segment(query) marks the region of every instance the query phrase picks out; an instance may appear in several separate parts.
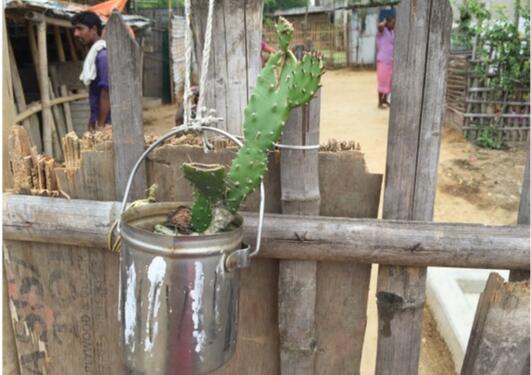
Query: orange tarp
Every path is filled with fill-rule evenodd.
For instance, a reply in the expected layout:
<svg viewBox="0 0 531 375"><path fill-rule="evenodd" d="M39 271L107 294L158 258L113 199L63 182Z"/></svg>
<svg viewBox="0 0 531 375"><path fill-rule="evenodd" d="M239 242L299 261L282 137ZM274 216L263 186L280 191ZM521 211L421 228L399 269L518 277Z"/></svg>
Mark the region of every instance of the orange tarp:
<svg viewBox="0 0 531 375"><path fill-rule="evenodd" d="M125 7L127 0L109 0L86 8L86 10L96 13L101 17L105 19L109 18L113 10L117 10L122 12Z"/></svg>

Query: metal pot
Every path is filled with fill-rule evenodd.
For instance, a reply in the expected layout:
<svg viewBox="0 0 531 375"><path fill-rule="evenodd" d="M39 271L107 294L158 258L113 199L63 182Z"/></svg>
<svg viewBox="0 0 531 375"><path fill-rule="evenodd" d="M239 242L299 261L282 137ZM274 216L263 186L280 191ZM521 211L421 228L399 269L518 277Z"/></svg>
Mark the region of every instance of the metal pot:
<svg viewBox="0 0 531 375"><path fill-rule="evenodd" d="M226 266L227 258L236 251L241 249L242 227L230 232L208 235L175 237L151 233L151 228L156 224L163 222L169 212L178 207L180 203L157 203L130 209L122 217L121 234L123 241L121 252L121 293L120 310L122 326L122 339L126 366L129 374L164 375L204 374L221 366L230 359L235 350L237 333L240 273L238 268L229 271Z"/></svg>
<svg viewBox="0 0 531 375"><path fill-rule="evenodd" d="M171 236L152 233L153 226L166 220L167 214L178 207L180 203L157 203L125 209L133 179L141 164L149 152L169 137L185 131L211 131L228 137L241 147L241 141L223 130L204 126L198 127L181 126L171 130L146 149L134 166L129 177L122 202L117 227L122 239L120 263L120 306L119 317L122 327L122 342L126 372L131 375L196 375L206 373L220 367L231 358L236 346L239 297L239 269L248 266L252 257L259 251L264 208L264 185L260 185L261 201L257 240L253 252L248 246L242 248L242 225L232 231L208 235Z"/></svg>

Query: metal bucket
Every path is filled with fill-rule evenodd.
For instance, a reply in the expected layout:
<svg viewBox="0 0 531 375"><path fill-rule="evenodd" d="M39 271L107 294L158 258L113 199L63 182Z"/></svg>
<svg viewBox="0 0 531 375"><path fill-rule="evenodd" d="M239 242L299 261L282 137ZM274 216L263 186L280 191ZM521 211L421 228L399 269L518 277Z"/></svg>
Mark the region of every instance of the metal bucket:
<svg viewBox="0 0 531 375"><path fill-rule="evenodd" d="M181 203L156 203L125 209L134 176L147 154L166 139L191 128L181 126L170 131L148 147L136 163L129 177L123 198L117 228L123 240L120 261L120 307L119 316L122 328L122 342L126 372L131 375L194 375L206 373L220 367L230 359L236 348L239 296L239 269L248 266L251 258L257 254L259 250L264 207L264 185L260 185L261 197L257 241L253 252L248 246L242 248L242 225L232 231L208 235L171 236L152 233L153 226L166 220L168 213L176 209ZM231 135L217 128L201 127L193 130L207 130L225 135L241 146L241 142Z"/></svg>
<svg viewBox="0 0 531 375"><path fill-rule="evenodd" d="M242 234L241 227L234 231L212 235L174 237L151 233L150 229L155 225L164 221L168 213L180 204L174 203L163 203L143 206L129 210L123 215L121 230L123 242L121 253L121 320L123 324L122 337L127 370L129 374L162 374L166 375L203 374L218 368L231 358L236 346L239 294L239 269L227 270L225 264L228 256L241 248Z"/></svg>

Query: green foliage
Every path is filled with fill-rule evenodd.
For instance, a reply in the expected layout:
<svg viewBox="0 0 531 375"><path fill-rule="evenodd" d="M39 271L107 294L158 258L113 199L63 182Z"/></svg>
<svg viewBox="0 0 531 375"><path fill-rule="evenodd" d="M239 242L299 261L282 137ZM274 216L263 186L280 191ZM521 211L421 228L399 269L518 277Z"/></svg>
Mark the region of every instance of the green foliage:
<svg viewBox="0 0 531 375"><path fill-rule="evenodd" d="M488 125L480 129L479 135L476 140L476 144L481 147L491 149L502 149L503 145L501 138L500 130L496 126L492 125Z"/></svg>
<svg viewBox="0 0 531 375"><path fill-rule="evenodd" d="M516 87L520 87L528 85L530 72L529 57L530 52L529 45L529 15L524 20L525 33L520 33L516 25L512 22L506 19L500 19L493 22L485 23L483 28L477 33L481 43L481 47L477 51L477 57L485 63L477 64L476 73L480 75L480 79L487 80L489 87L510 92Z"/></svg>
<svg viewBox="0 0 531 375"><path fill-rule="evenodd" d="M171 7L175 9L176 8L184 8L184 0L137 0L136 5L137 9L168 9L169 2L171 1ZM128 9L132 10L134 8L132 3L128 3Z"/></svg>
<svg viewBox="0 0 531 375"><path fill-rule="evenodd" d="M272 13L277 10L294 8L295 7L299 7L306 6L308 0L265 0L264 5L264 13Z"/></svg>
<svg viewBox="0 0 531 375"><path fill-rule="evenodd" d="M495 111L500 114L506 114L509 107L506 103L512 100L523 100L517 89L526 88L529 93L530 61L530 23L529 2L521 5L519 1L515 1L515 15L508 17L505 8L498 6L492 15L481 0L467 0L460 8L460 18L452 33L452 49L475 49L475 61L471 62L472 72L480 86L491 89L488 99L501 102L501 107ZM498 150L502 145L498 128L503 116L497 116L489 125L485 125L479 128L479 136L476 142L479 146Z"/></svg>
<svg viewBox="0 0 531 375"><path fill-rule="evenodd" d="M451 43L453 49L472 49L474 40L477 34L479 26L486 20L491 20L491 14L487 9L484 3L480 0L466 0L459 8L460 17L457 23L457 28L454 29L451 35Z"/></svg>

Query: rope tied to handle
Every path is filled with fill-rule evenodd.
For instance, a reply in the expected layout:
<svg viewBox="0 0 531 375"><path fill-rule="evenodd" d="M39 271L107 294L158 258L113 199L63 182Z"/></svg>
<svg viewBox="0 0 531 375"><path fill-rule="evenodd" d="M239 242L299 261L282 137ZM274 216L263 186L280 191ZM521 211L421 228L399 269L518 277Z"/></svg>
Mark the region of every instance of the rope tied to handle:
<svg viewBox="0 0 531 375"><path fill-rule="evenodd" d="M207 22L205 32L205 37L202 55L202 63L199 87L199 95L195 119L191 119L192 107L191 99L193 94L191 88L192 52L193 45L191 23L191 0L185 0L185 17L186 21L185 36L185 71L184 116L184 126L206 126L215 125L224 119L215 116L216 112L214 109L207 109L204 105L206 83L209 67L212 39L212 30L214 6L215 0L209 0ZM204 153L206 153L214 147L209 143L208 137L206 132L202 132Z"/></svg>

